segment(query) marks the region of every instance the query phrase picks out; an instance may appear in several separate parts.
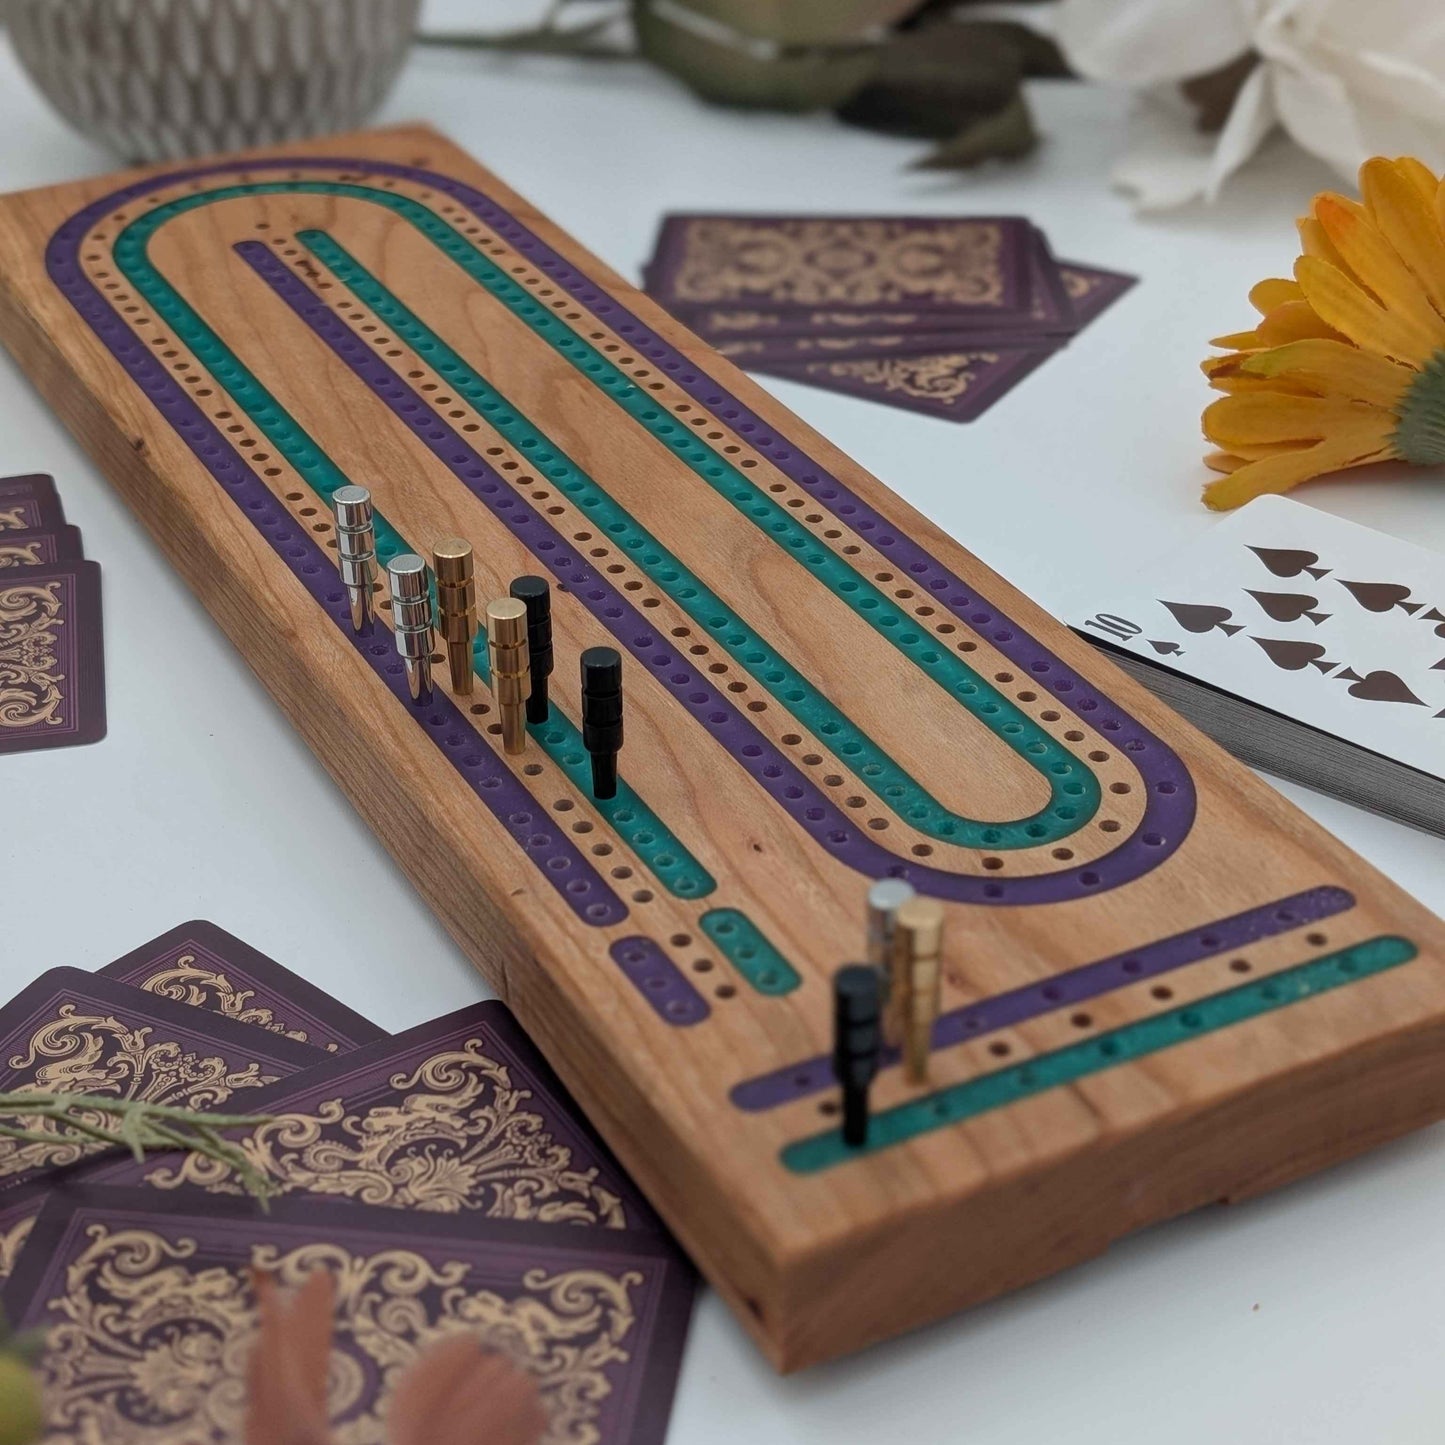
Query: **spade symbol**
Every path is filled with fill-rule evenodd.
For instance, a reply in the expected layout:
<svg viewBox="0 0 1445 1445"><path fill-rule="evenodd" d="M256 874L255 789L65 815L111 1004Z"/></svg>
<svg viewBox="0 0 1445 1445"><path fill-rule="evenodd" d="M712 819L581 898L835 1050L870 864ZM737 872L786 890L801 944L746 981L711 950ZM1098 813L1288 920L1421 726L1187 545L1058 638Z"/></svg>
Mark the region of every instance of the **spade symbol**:
<svg viewBox="0 0 1445 1445"><path fill-rule="evenodd" d="M1337 677L1353 679L1348 689L1350 695L1363 700L1391 702L1406 704L1425 705L1396 674L1383 670L1374 670L1363 677L1346 668Z"/></svg>
<svg viewBox="0 0 1445 1445"><path fill-rule="evenodd" d="M1300 550L1257 547L1249 547L1273 575L1283 578L1293 578L1304 572L1317 579L1327 575L1330 569L1318 567L1319 558L1316 553Z"/></svg>
<svg viewBox="0 0 1445 1445"><path fill-rule="evenodd" d="M1318 607L1318 598L1305 594L1264 592L1251 589L1246 589L1271 619L1283 623L1293 622L1307 616L1316 626L1331 615L1311 610Z"/></svg>
<svg viewBox="0 0 1445 1445"><path fill-rule="evenodd" d="M1187 631L1197 634L1205 634L1217 628L1228 636L1244 630L1239 624L1231 625L1229 621L1233 614L1229 609L1212 605L1173 603L1160 599L1161 603Z"/></svg>
<svg viewBox="0 0 1445 1445"><path fill-rule="evenodd" d="M1412 615L1420 610L1424 604L1410 601L1411 588L1400 584L1356 582L1339 579L1341 583L1355 598L1360 605L1371 612L1383 614L1398 606L1404 611Z"/></svg>
<svg viewBox="0 0 1445 1445"><path fill-rule="evenodd" d="M1183 650L1177 643L1170 641L1160 641L1150 640L1150 645L1159 655L1166 656L1172 655L1177 656L1183 654ZM1445 661L1440 665L1445 668Z"/></svg>
<svg viewBox="0 0 1445 1445"><path fill-rule="evenodd" d="M1326 648L1318 643L1285 639L1275 639L1253 636L1252 640L1256 642L1276 666L1288 671L1299 671L1312 664L1326 672L1336 665L1332 662L1323 662Z"/></svg>

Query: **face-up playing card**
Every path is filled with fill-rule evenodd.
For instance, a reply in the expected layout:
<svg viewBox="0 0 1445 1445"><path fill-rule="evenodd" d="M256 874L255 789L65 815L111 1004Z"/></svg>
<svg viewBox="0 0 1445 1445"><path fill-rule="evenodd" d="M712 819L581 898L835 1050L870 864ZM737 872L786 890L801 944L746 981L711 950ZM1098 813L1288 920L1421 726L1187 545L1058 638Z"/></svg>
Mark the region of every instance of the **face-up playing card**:
<svg viewBox="0 0 1445 1445"><path fill-rule="evenodd" d="M779 377L956 422L971 422L1055 352L1051 349L1027 348L971 350L912 355L793 363L751 363L757 370Z"/></svg>
<svg viewBox="0 0 1445 1445"><path fill-rule="evenodd" d="M1117 595L1101 595L1098 606L1074 624L1088 635L1435 777L1445 779L1445 557L1282 497L1259 497L1161 564L1155 575Z"/></svg>
<svg viewBox="0 0 1445 1445"><path fill-rule="evenodd" d="M53 531L65 526L65 518L52 477L40 474L0 479L0 540L8 533L41 530Z"/></svg>
<svg viewBox="0 0 1445 1445"><path fill-rule="evenodd" d="M663 1236L558 1229L506 1220L429 1216L424 1223L395 1211L282 1200L265 1216L243 1202L193 1196L164 1198L144 1190L81 1190L55 1194L40 1215L3 1298L13 1324L46 1331L40 1365L48 1438L148 1445L227 1445L242 1438L246 1403L245 1370L257 1326L253 1271L264 1270L284 1289L295 1288L315 1269L326 1268L339 1280L328 1401L336 1440L380 1442L392 1393L407 1367L437 1341L463 1331L484 1351L500 1352L535 1378L547 1420L546 1444L662 1445L691 1307L694 1276ZM477 1439L485 1437L485 1419L476 1420Z"/></svg>
<svg viewBox="0 0 1445 1445"><path fill-rule="evenodd" d="M73 526L67 525L53 531L33 530L0 533L0 571L18 568L45 567L82 559L83 555L79 530Z"/></svg>
<svg viewBox="0 0 1445 1445"><path fill-rule="evenodd" d="M246 1108L274 1116L275 1122L232 1136L281 1197L305 1195L409 1210L623 1229L659 1229L657 1217L587 1122L504 1004L492 1000L357 1049L257 1095ZM92 1176L95 1182L148 1185L164 1192L193 1188L235 1193L241 1186L229 1166L209 1159L159 1154L140 1164L128 1159L104 1163Z"/></svg>
<svg viewBox="0 0 1445 1445"><path fill-rule="evenodd" d="M98 971L101 975L174 1001L215 1012L228 1018L276 1032L329 1053L343 1053L386 1036L386 1032L291 971L210 922L196 920L175 927Z"/></svg>
<svg viewBox="0 0 1445 1445"><path fill-rule="evenodd" d="M106 725L99 567L94 562L71 562L49 567L18 568L0 573L0 753L90 743L104 737Z"/></svg>
<svg viewBox="0 0 1445 1445"><path fill-rule="evenodd" d="M1031 298L1030 253L1034 245L1034 229L1021 217L958 217L678 215L665 218L654 257L646 272L648 290L666 306L754 307L766 310L958 311L1027 322Z"/></svg>
<svg viewBox="0 0 1445 1445"><path fill-rule="evenodd" d="M318 1052L310 1046L69 967L49 970L0 1011L0 1092L88 1094L210 1112L252 1112L251 1096L317 1062ZM66 1167L107 1147L103 1142L68 1136L50 1120L0 1113L0 1122L41 1132L44 1141L0 1137L0 1205L12 1188L39 1180L47 1170ZM97 1113L86 1121L103 1128L112 1127L109 1115Z"/></svg>

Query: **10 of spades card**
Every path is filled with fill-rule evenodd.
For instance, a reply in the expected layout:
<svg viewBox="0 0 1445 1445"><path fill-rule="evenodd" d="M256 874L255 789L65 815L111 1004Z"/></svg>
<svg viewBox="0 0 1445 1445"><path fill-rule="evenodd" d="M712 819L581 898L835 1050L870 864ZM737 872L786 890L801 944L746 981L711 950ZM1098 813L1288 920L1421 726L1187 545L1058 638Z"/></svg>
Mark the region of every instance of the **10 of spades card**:
<svg viewBox="0 0 1445 1445"><path fill-rule="evenodd" d="M1281 497L1259 498L1159 565L1156 572L1118 594L1102 595L1088 613L1073 619L1080 634L1114 651L1121 664L1246 761L1436 832L1445 832L1445 556Z"/></svg>

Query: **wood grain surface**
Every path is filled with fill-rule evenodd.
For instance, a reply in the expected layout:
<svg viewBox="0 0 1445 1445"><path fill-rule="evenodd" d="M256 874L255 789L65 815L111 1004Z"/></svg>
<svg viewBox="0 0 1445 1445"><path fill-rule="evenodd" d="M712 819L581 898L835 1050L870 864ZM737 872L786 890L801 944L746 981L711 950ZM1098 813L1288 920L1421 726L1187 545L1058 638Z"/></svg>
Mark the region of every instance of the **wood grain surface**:
<svg viewBox="0 0 1445 1445"><path fill-rule="evenodd" d="M1267 1189L1445 1114L1445 935L1439 922L987 569L481 168L430 130L400 129L316 142L252 158L111 176L0 200L0 334L163 548L469 956L515 1010L694 1257L782 1370L853 1350L1091 1256L1128 1231L1206 1203ZM1407 940L1413 960L1163 1046L951 1121L815 1171L789 1167L788 1146L837 1128L836 1090L783 1084L769 1107L739 1107L733 1089L827 1054L833 969L863 954L865 889L888 870L946 898L944 1010L956 1010L1184 934L1192 956L1164 974L1132 969L1081 1004L1065 989L1027 1017L936 1048L922 1089L886 1068L874 1092L881 1113L1071 1049L1387 935ZM485 685L432 722L396 695L386 632L369 652L317 600L336 574L322 463L333 481L372 487L380 515L416 551L449 534L473 541L483 602L527 571L554 581L555 708L576 724L579 651L604 642L625 652L627 705L622 778L677 845L592 800L554 744L505 758ZM702 923L721 909L740 911L799 976L792 991L760 992ZM665 1016L612 951L648 939L706 1016L685 1025ZM653 540L631 549L565 481L580 471ZM816 550L885 601L871 611L806 559ZM1066 823L1043 756L1089 782ZM1327 916L1275 917L1283 899L1333 889ZM688 895L668 882L683 851L715 886ZM927 657L966 667L984 692L961 694ZM1019 638L1034 638L1053 660L1043 672L1019 667ZM425 332L410 332L354 275L384 289ZM755 642L710 619L701 592L713 593ZM477 281L480 264L527 293L524 305ZM485 790L462 774L470 755L506 781ZM488 410L461 386L472 373L505 399ZM1210 931L1237 914L1254 917L1241 944ZM898 560L906 542L961 583ZM1042 818L1039 841L1016 847L1019 819ZM360 269L347 281L317 232ZM666 574L676 563L697 586L686 599ZM587 917L563 874L606 914ZM781 514L750 512L748 486ZM1168 758L1184 782L1159 792ZM288 532L261 524L278 507Z"/></svg>

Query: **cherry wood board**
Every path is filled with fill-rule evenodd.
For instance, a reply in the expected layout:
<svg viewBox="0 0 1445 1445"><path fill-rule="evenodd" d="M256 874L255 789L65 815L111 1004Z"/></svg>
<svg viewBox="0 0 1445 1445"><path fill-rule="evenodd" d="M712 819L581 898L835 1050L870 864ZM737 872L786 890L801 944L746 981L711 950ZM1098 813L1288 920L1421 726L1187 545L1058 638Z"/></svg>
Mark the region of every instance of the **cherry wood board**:
<svg viewBox="0 0 1445 1445"><path fill-rule="evenodd" d="M87 181L0 199L0 334L46 398L84 443L470 957L514 1009L700 1265L781 1370L854 1350L1090 1257L1140 1225L1278 1185L1445 1114L1445 931L1431 916L834 448L472 160L430 130L406 127ZM528 571L553 580L557 659L553 715L518 758L503 754L479 640L476 694L411 705L388 634L351 636L326 498L348 482L374 489L383 550L420 550L453 533L473 540L483 600ZM888 873L946 901L945 992L926 1086L908 1087L894 1063L879 1075L870 1147L844 1150L828 1070L832 971L863 953L866 887ZM592 800L578 733L578 653L603 642L624 653L628 707L619 799Z"/></svg>

